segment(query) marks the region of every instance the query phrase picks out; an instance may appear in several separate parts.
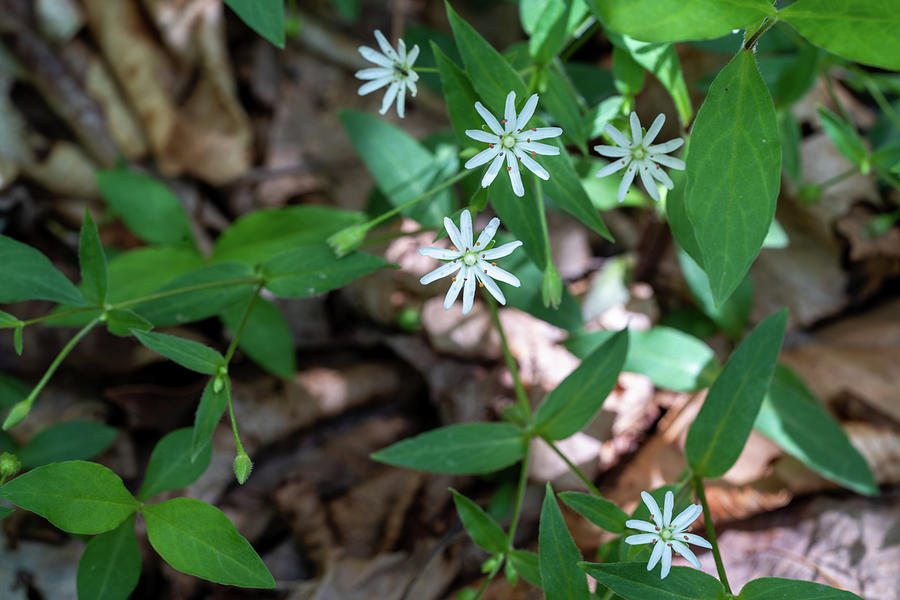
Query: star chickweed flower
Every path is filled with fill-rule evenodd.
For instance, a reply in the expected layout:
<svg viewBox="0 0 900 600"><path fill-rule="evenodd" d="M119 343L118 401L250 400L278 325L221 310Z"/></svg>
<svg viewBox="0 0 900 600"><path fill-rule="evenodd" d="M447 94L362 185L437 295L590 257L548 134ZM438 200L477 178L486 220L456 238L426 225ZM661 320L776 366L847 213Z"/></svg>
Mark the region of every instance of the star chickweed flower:
<svg viewBox="0 0 900 600"><path fill-rule="evenodd" d="M685 532L690 525L702 512L702 505L693 504L684 510L673 520L672 516L674 497L672 491L667 491L664 500L664 508L662 514L656 500L648 492L642 492L641 496L651 515L652 522L631 519L625 522L626 527L646 532L625 538L625 543L633 545L650 543L654 545L647 567L648 572L661 560L661 578L665 578L670 572L673 550L677 552L691 563L698 570L701 566L696 556L688 547L688 543L707 548L713 547L708 541L697 535Z"/></svg>
<svg viewBox="0 0 900 600"><path fill-rule="evenodd" d="M396 107L399 118L404 118L405 98L406 89L410 90L412 98L416 96L418 75L413 69L413 65L419 54L419 47L415 44L408 54L403 39L398 40L398 49L394 50L380 31L376 29L374 33L382 53L366 46L361 46L358 50L365 59L379 66L360 70L355 75L358 79L370 80L359 88L358 93L362 96L388 85L379 114L385 114L396 98Z"/></svg>
<svg viewBox="0 0 900 600"><path fill-rule="evenodd" d="M465 168L471 169L492 161L481 182L482 187L488 187L496 177L505 159L514 194L521 197L525 194L518 163L519 162L543 180L549 180L549 173L531 157L538 155L559 155L559 147L537 142L537 140L556 137L562 134L563 130L558 127L526 128L528 122L534 114L539 98L537 94L532 95L526 102L521 112L517 116L515 108L515 91L510 91L506 99L504 118L500 123L479 101L474 106L489 128L490 132L481 129L464 131L471 138L489 144L488 148L475 155L465 164Z"/></svg>
<svg viewBox="0 0 900 600"><path fill-rule="evenodd" d="M499 227L501 221L496 217L491 220L473 244L473 230L471 213L467 210L462 210L459 230L450 218L444 217L444 224L453 245L448 249L428 247L418 249L420 254L448 262L420 278L420 283L427 284L449 275L453 275L452 282L444 300L444 310L448 309L455 301L461 289L463 293L463 303L462 314L467 314L472 308L475 290L476 279L480 287L485 287L500 304L505 304L506 300L495 279L516 287L520 287L520 279L490 261L510 254L523 243L517 240L497 247L487 249Z"/></svg>
<svg viewBox="0 0 900 600"><path fill-rule="evenodd" d="M660 201L655 178L669 189L673 189L673 182L659 164L678 170L685 170L685 161L666 155L684 144L683 138L677 138L661 144L651 145L665 122L665 114L659 114L644 136L636 112L631 112L630 119L632 138L631 142L617 129L610 124L606 125L605 131L617 145L613 146L598 145L593 148L600 154L607 157L615 157L614 161L597 172L596 176L601 178L625 168L626 170L618 189L617 199L621 204L624 200L638 170L644 187L654 200Z"/></svg>

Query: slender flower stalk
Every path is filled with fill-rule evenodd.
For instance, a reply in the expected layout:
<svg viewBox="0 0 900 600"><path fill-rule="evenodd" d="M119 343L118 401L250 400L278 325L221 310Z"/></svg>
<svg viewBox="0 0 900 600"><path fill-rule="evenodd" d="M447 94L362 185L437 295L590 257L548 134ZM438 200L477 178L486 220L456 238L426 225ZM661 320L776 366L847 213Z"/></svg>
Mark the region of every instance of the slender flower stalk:
<svg viewBox="0 0 900 600"><path fill-rule="evenodd" d="M396 99L396 109L399 117L404 118L406 90L410 91L412 97L416 96L418 75L412 68L420 52L417 44L407 53L405 42L400 38L396 51L378 29L374 31L381 52L366 46L361 46L358 50L363 57L378 66L360 70L355 74L356 78L368 81L359 88L358 93L362 96L387 86L387 90L383 98L380 114L385 114Z"/></svg>

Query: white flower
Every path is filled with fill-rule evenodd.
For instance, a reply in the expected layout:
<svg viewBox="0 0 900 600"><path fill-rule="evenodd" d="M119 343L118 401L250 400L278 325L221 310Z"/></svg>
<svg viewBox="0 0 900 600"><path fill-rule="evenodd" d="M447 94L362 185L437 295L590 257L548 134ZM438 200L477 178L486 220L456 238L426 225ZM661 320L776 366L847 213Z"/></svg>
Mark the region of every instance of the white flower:
<svg viewBox="0 0 900 600"><path fill-rule="evenodd" d="M659 114L643 137L640 121L633 111L630 116L632 135L631 142L617 129L608 123L604 130L618 146L597 145L593 148L601 155L617 159L602 169L595 175L601 178L627 168L619 187L617 196L618 202L622 203L638 169L645 189L655 201L660 201L655 178L671 190L674 184L659 164L678 170L685 170L685 161L665 155L680 147L685 141L680 137L661 144L651 145L665 121L665 114Z"/></svg>
<svg viewBox="0 0 900 600"><path fill-rule="evenodd" d="M481 183L482 187L488 187L496 177L505 159L514 194L520 197L524 195L524 189L518 165L518 161L543 180L549 180L549 173L531 157L538 155L559 155L559 147L536 142L536 140L557 137L564 131L559 127L525 128L534 113L539 99L537 94L532 95L527 101L517 117L515 107L515 91L510 91L506 99L504 118L500 123L480 102L475 102L475 108L482 117L490 130L466 130L466 135L476 140L488 143L489 147L476 155L465 164L465 168L472 169L493 160L484 175Z"/></svg>
<svg viewBox="0 0 900 600"><path fill-rule="evenodd" d="M672 520L674 497L672 491L667 491L664 500L664 509L662 514L655 499L647 492L640 493L644 502L650 511L653 522L632 519L626 522L626 527L646 532L625 538L625 543L633 545L650 543L655 544L646 570L652 570L661 559L661 578L665 578L670 572L673 549L689 561L696 568L701 568L700 562L688 547L688 543L708 548L712 547L708 541L697 535L684 532L702 512L702 505L692 504Z"/></svg>
<svg viewBox="0 0 900 600"><path fill-rule="evenodd" d="M386 113L395 99L398 116L404 118L405 94L408 88L414 98L417 93L416 81L420 78L412 67L419 54L419 47L415 44L407 55L405 43L401 38L398 42L398 47L396 51L390 45L387 40L379 30L375 30L374 34L382 52L377 51L367 46L361 46L358 50L365 59L380 66L357 71L355 75L358 79L371 80L361 86L358 91L359 95L365 95L390 84L384 96L380 111L382 115Z"/></svg>
<svg viewBox="0 0 900 600"><path fill-rule="evenodd" d="M476 279L481 287L485 287L500 304L505 304L506 300L495 279L519 288L521 282L516 276L496 266L491 260L507 256L523 243L517 240L500 246L485 250L493 238L500 224L500 219L493 217L473 245L473 235L472 218L468 209L461 212L461 229L457 229L456 225L448 218L444 217L444 224L453 245L448 249L428 247L418 249L420 254L448 262L422 277L420 283L424 285L446 276L455 274L444 301L444 310L449 309L463 289L463 305L462 314L466 314L472 309Z"/></svg>

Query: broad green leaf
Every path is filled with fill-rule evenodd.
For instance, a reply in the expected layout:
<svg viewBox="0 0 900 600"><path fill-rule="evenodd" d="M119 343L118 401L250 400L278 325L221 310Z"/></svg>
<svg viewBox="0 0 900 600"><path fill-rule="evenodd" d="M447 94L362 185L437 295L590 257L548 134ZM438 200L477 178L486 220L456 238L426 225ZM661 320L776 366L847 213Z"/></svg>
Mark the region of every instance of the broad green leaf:
<svg viewBox="0 0 900 600"><path fill-rule="evenodd" d="M361 252L357 252L338 258L328 246L313 246L294 249L276 256L265 263L263 269L267 289L278 296L291 298L312 296L339 288L388 264L381 258Z"/></svg>
<svg viewBox="0 0 900 600"><path fill-rule="evenodd" d="M617 505L610 501L593 495L579 492L569 491L560 493L559 497L569 506L597 526L609 532L620 534L625 530L625 521L629 518L628 514L621 510Z"/></svg>
<svg viewBox="0 0 900 600"><path fill-rule="evenodd" d="M630 53L631 57L645 69L654 75L666 89L675 104L681 123L690 123L693 114L692 104L689 96L678 56L673 46L668 43L651 43L639 41L626 35L620 36L613 35L608 31L609 37L614 44L619 44Z"/></svg>
<svg viewBox="0 0 900 600"><path fill-rule="evenodd" d="M197 372L211 375L219 373L219 369L226 366L224 357L215 350L203 344L190 340L166 334L151 331L149 332L135 330L134 334L142 344L161 355L166 357L184 367Z"/></svg>
<svg viewBox="0 0 900 600"><path fill-rule="evenodd" d="M632 57L629 51L619 46L614 46L613 51L613 67L614 83L618 93L628 98L632 98L638 94L643 88L645 80L645 69L638 63Z"/></svg>
<svg viewBox="0 0 900 600"><path fill-rule="evenodd" d="M786 367L778 365L755 423L756 428L779 445L785 451L828 479L862 494L873 495L878 494L878 486L866 461L851 443L842 429L827 413L799 377Z"/></svg>
<svg viewBox="0 0 900 600"><path fill-rule="evenodd" d="M480 474L493 472L514 464L523 457L526 442L522 430L513 425L505 423L467 423L438 428L401 441L373 454L372 459L389 464L438 473L459 474Z"/></svg>
<svg viewBox="0 0 900 600"><path fill-rule="evenodd" d="M738 340L742 336L748 320L752 306L753 296L753 287L752 278L748 274L730 297L723 303L716 305L710 289L708 278L703 270L684 252L679 252L678 257L683 275L690 291L702 312L706 315L732 340Z"/></svg>
<svg viewBox="0 0 900 600"><path fill-rule="evenodd" d="M246 25L278 48L285 49L285 31L284 0L225 0L226 4L235 12Z"/></svg>
<svg viewBox="0 0 900 600"><path fill-rule="evenodd" d="M35 513L45 518L58 528L73 534L97 534L114 529L140 506L124 486L121 479L107 468L95 463L80 461L68 461L42 466L20 475L0 488L0 496L19 507Z"/></svg>
<svg viewBox="0 0 900 600"><path fill-rule="evenodd" d="M822 106L818 106L818 111L824 130L840 153L863 172L867 172L870 167L868 152L853 126Z"/></svg>
<svg viewBox="0 0 900 600"><path fill-rule="evenodd" d="M288 379L292 377L296 369L294 345L290 327L280 309L274 304L263 298L257 298L248 317L243 333L238 343L238 348L248 355L252 360L271 373L283 378ZM222 313L223 321L232 333L236 331L246 308L238 304Z"/></svg>
<svg viewBox="0 0 900 600"><path fill-rule="evenodd" d="M222 417L227 405L230 383L225 375L216 385L216 378L212 378L205 387L195 415L190 452L191 461L196 461L207 448L211 448L211 439L214 431Z"/></svg>
<svg viewBox="0 0 900 600"><path fill-rule="evenodd" d="M80 234L79 247L79 260L81 272L81 291L85 298L95 304L103 304L107 298L108 285L107 264L105 255L96 226L88 210L85 209L84 218Z"/></svg>
<svg viewBox="0 0 900 600"><path fill-rule="evenodd" d="M692 129L692 150L688 155L686 169L685 209L702 256L702 266L709 277L713 297L717 304L724 302L741 282L760 249L773 219L780 183L781 149L777 121L772 100L758 71L752 51L743 50L716 76Z"/></svg>
<svg viewBox="0 0 900 600"><path fill-rule="evenodd" d="M0 235L0 300L0 304L12 303L27 300L38 299L84 306L85 301L81 293L63 274L59 272L43 254L29 246L4 235Z"/></svg>
<svg viewBox="0 0 900 600"><path fill-rule="evenodd" d="M749 581L737 596L738 600L863 600L858 595L815 582L769 577Z"/></svg>
<svg viewBox="0 0 900 600"><path fill-rule="evenodd" d="M54 462L60 462L68 460L86 460L97 456L111 445L118 433L116 429L93 421L83 420L74 420L49 426L37 434L16 453L24 468L28 469Z"/></svg>
<svg viewBox="0 0 900 600"><path fill-rule="evenodd" d="M535 431L547 440L559 440L569 437L580 430L593 418L616 383L628 352L628 338L627 329L617 333L608 341L594 351L567 377L552 391L538 408L535 417Z"/></svg>
<svg viewBox="0 0 900 600"><path fill-rule="evenodd" d="M123 521L116 529L93 537L87 544L79 562L77 574L77 592L79 598L97 600L127 600L136 587L139 580L141 569L141 556L134 530L134 516Z"/></svg>
<svg viewBox="0 0 900 600"><path fill-rule="evenodd" d="M5 312L0 311L0 329L5 328L10 328L17 327L21 321L15 316Z"/></svg>
<svg viewBox="0 0 900 600"><path fill-rule="evenodd" d="M684 170L672 170L669 175L673 182L673 190L667 191L665 203L666 218L673 236L679 248L688 254L698 266L702 269L703 258L697 240L694 228L688 216L685 194L687 176ZM681 154L681 159L687 163L691 142L688 138Z"/></svg>
<svg viewBox="0 0 900 600"><path fill-rule="evenodd" d="M560 305L556 309L544 306L541 296L541 285L543 274L531 260L524 253L512 255L497 265L514 274L520 279L521 285L517 287L505 285L501 286L508 305L524 311L557 327L572 332L581 329L583 322L581 307L568 290L564 286Z"/></svg>
<svg viewBox="0 0 900 600"><path fill-rule="evenodd" d="M107 318L106 322L108 330L113 334L118 336L127 337L131 335L131 329L150 331L154 326L148 321L133 311L125 309L114 309L107 312Z"/></svg>
<svg viewBox="0 0 900 600"><path fill-rule="evenodd" d="M729 34L735 29L740 29L764 17L774 17L776 11L768 0L589 0L589 4L607 29L645 41L656 42L713 39Z"/></svg>
<svg viewBox="0 0 900 600"><path fill-rule="evenodd" d="M537 554L532 552L521 550L513 550L508 554L507 558L513 566L518 574L524 579L533 585L539 587L541 586L541 578L540 573L539 558Z"/></svg>
<svg viewBox="0 0 900 600"><path fill-rule="evenodd" d="M467 72L474 88L478 93L489 111L496 115L503 113L506 97L510 91L515 91L517 102L523 102L526 98L527 90L521 78L503 56L488 43L475 29L459 16L447 1L446 10L455 40ZM470 128L479 128L483 120L479 119Z"/></svg>
<svg viewBox="0 0 900 600"><path fill-rule="evenodd" d="M540 95L540 100L563 130L563 134L576 145L583 154L587 154L587 133L584 126L584 122L575 98L576 92L558 65L554 64L544 70Z"/></svg>
<svg viewBox="0 0 900 600"><path fill-rule="evenodd" d="M109 260L109 302L116 303L141 297L156 291L180 276L204 265L203 259L194 248L171 246L148 246L121 253Z"/></svg>
<svg viewBox="0 0 900 600"><path fill-rule="evenodd" d="M536 18L523 18L523 24L527 20L535 22L533 31L529 32L529 53L538 65L543 65L556 56L562 48L566 39L570 13L573 7L573 0L544 0L546 1L520 4L520 12L524 11L526 7L532 10L537 7L540 13Z"/></svg>
<svg viewBox="0 0 900 600"><path fill-rule="evenodd" d="M545 495L542 506L539 528L539 547L538 554L542 586L547 600L588 600L590 596L586 578L583 571L577 567L582 555L574 542L567 528L549 482L545 489Z"/></svg>
<svg viewBox="0 0 900 600"><path fill-rule="evenodd" d="M625 100L622 96L614 95L604 100L589 110L585 116L584 121L588 138L596 138L601 136L605 130L605 126L617 116L621 114ZM611 196L615 198L615 188L613 186ZM597 202L593 203L597 208Z"/></svg>
<svg viewBox="0 0 900 600"><path fill-rule="evenodd" d="M900 12L895 0L802 0L780 11L777 16L791 25L810 42L829 51L854 61L894 71L900 70Z"/></svg>
<svg viewBox="0 0 900 600"><path fill-rule="evenodd" d="M450 58L446 56L436 44L432 41L431 46L434 53L444 95L452 125L457 138L462 146L477 145L476 141L465 135L465 130L476 128L483 121L473 106L479 99L466 72L458 67Z"/></svg>
<svg viewBox="0 0 900 600"><path fill-rule="evenodd" d="M610 242L615 241L588 197L577 173L572 165L567 153L558 139L549 139L543 141L561 147L560 155L554 156L541 156L541 163L546 169L550 175L550 180L540 182L549 197L561 208Z"/></svg>
<svg viewBox="0 0 900 600"><path fill-rule="evenodd" d="M666 579L661 579L658 572L648 571L646 562L616 563L603 564L582 562L578 565L588 574L626 600L723 600L727 597L724 589L717 579L699 570L688 567L673 567Z"/></svg>
<svg viewBox="0 0 900 600"><path fill-rule="evenodd" d="M212 254L215 261L240 261L254 266L288 250L301 246L322 245L330 235L347 227L363 223L366 217L359 212L341 210L325 206L303 205L292 207L253 211L236 220L217 240Z"/></svg>
<svg viewBox="0 0 900 600"><path fill-rule="evenodd" d="M158 504L144 506L141 511L145 517L149 541L158 554L176 570L221 584L252 588L275 588L275 582L264 564L248 541L239 534L229 519L218 509L202 501L188 498L177 498Z"/></svg>
<svg viewBox="0 0 900 600"><path fill-rule="evenodd" d="M501 527L482 509L475 503L455 490L451 487L455 504L461 520L467 532L474 542L488 553L497 554L505 552L507 548L507 536Z"/></svg>
<svg viewBox="0 0 900 600"><path fill-rule="evenodd" d="M689 430L685 446L687 460L694 473L705 478L715 478L724 474L737 459L747 440L770 382L781 346L787 319L787 310L783 309L764 320L741 342L710 389L701 409Z"/></svg>
<svg viewBox="0 0 900 600"><path fill-rule="evenodd" d="M134 311L158 327L187 323L200 320L214 316L236 304L246 304L254 290L256 276L248 265L240 262L225 262L206 265L177 277L153 295L182 289L186 291L135 305Z"/></svg>
<svg viewBox="0 0 900 600"><path fill-rule="evenodd" d="M196 459L192 461L192 438L193 432L191 428L182 428L171 432L162 438L155 446L149 461L143 483L137 495L138 500L145 501L160 492L181 489L192 483L203 474L209 465L212 454L212 444L205 443Z"/></svg>
<svg viewBox="0 0 900 600"><path fill-rule="evenodd" d="M542 272L546 268L549 257L549 240L542 225L542 216L537 205L537 197L532 191L531 182L533 178L529 176L522 178L528 192L522 199L518 197L513 193L509 179L501 173L489 188L490 203L501 220L503 227L512 233L515 238L523 242L522 249L538 268Z"/></svg>
<svg viewBox="0 0 900 600"><path fill-rule="evenodd" d="M97 171L97 183L104 200L134 234L146 242L162 244L185 245L193 245L193 238L186 213L181 203L168 187L153 177L124 169Z"/></svg>

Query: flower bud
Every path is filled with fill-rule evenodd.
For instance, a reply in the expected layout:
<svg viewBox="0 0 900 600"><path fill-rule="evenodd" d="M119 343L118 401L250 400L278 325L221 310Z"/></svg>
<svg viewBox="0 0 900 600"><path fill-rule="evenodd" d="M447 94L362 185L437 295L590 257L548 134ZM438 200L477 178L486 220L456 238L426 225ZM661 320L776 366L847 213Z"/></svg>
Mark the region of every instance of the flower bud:
<svg viewBox="0 0 900 600"><path fill-rule="evenodd" d="M563 283L559 274L552 262L548 262L548 264L544 271L542 286L542 298L544 306L553 306L553 308L557 308L561 302L562 296Z"/></svg>
<svg viewBox="0 0 900 600"><path fill-rule="evenodd" d="M363 223L345 228L330 236L327 240L328 244L339 258L355 250L363 241L370 227L369 223Z"/></svg>
<svg viewBox="0 0 900 600"><path fill-rule="evenodd" d="M4 451L0 456L0 477L7 478L16 474L21 468L21 464L16 455Z"/></svg>
<svg viewBox="0 0 900 600"><path fill-rule="evenodd" d="M6 430L11 428L18 424L28 416L31 408L31 403L26 401L20 401L11 408L3 424L2 428Z"/></svg>
<svg viewBox="0 0 900 600"><path fill-rule="evenodd" d="M503 558L499 556L495 555L489 558L482 564L481 569L482 573L489 573L494 571L500 566L500 562Z"/></svg>
<svg viewBox="0 0 900 600"><path fill-rule="evenodd" d="M518 583L519 578L518 573L511 561L512 560L507 560L504 566L505 572L505 577L508 584L515 587Z"/></svg>
<svg viewBox="0 0 900 600"><path fill-rule="evenodd" d="M245 452L241 452L235 458L233 467L235 476L239 484L243 485L249 477L252 470L253 464L249 457Z"/></svg>

